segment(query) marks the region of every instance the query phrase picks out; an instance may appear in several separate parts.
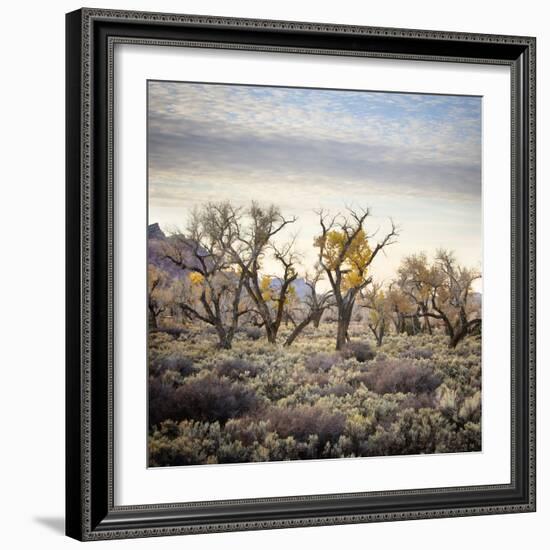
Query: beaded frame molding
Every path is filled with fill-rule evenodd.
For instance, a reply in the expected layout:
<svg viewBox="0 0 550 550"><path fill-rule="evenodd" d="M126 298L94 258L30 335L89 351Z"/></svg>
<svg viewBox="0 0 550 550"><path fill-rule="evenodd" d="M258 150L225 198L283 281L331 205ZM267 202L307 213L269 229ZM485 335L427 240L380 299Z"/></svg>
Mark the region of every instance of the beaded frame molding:
<svg viewBox="0 0 550 550"><path fill-rule="evenodd" d="M93 9L84 8L66 15L66 97L67 121L66 144L67 263L66 444L66 535L81 540L93 540L402 520L535 511L536 496L535 463L535 38L311 23ZM119 44L239 49L319 55L381 57L396 59L508 65L511 71L511 268L512 272L511 387L511 483L495 485L204 502L182 503L118 506L114 505L113 430L113 107L114 47Z"/></svg>

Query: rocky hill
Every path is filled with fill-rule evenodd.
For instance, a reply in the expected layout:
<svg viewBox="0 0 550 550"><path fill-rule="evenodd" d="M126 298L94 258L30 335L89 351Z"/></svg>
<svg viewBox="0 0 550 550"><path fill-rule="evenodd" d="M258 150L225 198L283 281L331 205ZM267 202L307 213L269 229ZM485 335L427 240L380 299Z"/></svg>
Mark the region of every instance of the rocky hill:
<svg viewBox="0 0 550 550"><path fill-rule="evenodd" d="M165 234L160 227L158 223L153 223L148 226L147 239L148 264L154 265L167 273L174 278L181 278L186 272L173 263L173 262L165 257L165 252L167 247L173 239ZM190 245L187 261L188 265L197 265L197 261L191 252L192 249Z"/></svg>

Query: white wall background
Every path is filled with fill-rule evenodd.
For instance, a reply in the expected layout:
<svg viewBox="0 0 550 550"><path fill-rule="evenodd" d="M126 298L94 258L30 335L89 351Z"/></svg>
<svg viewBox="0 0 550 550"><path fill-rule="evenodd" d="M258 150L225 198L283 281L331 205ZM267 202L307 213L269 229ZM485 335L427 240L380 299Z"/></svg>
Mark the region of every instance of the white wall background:
<svg viewBox="0 0 550 550"><path fill-rule="evenodd" d="M0 379L1 434L0 447L0 538L3 547L11 549L39 547L45 549L75 547L78 543L63 536L64 493L64 63L64 13L82 6L78 1L61 0L55 3L27 2L2 6L0 111L2 192L0 203L0 231L3 261L0 273L1 374ZM539 312L550 306L550 294L542 282L550 277L548 258L542 251L550 223L544 207L550 204L547 182L550 170L544 154L548 146L549 108L543 98L548 95L550 72L550 34L544 2L535 0L444 3L430 0L375 2L344 0L337 2L217 0L156 1L128 0L105 0L101 2L87 2L87 6L294 20L478 32L534 35L538 38L539 264ZM550 516L550 481L543 464L548 460L550 407L543 399L548 382L544 367L550 356L545 334L549 329L539 313L539 486L538 513L530 514L209 535L96 543L119 548L174 548L211 549L230 545L241 548L315 548L354 547L423 549L516 548L526 544L541 549Z"/></svg>

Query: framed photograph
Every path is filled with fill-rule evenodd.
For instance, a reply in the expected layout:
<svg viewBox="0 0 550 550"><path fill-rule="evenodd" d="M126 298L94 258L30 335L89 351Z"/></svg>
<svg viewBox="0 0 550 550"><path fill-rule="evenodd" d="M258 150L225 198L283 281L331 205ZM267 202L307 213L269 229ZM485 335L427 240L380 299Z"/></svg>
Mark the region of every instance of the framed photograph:
<svg viewBox="0 0 550 550"><path fill-rule="evenodd" d="M67 437L66 532L79 541L535 511L535 38L183 15L83 9L67 14Z"/></svg>

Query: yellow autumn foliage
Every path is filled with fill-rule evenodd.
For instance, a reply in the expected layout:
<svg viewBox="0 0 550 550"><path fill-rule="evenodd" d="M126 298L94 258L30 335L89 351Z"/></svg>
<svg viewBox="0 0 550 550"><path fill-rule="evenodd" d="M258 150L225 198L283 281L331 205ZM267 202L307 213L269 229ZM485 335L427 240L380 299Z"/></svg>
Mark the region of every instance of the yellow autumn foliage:
<svg viewBox="0 0 550 550"><path fill-rule="evenodd" d="M202 284L204 280L204 276L200 273L196 272L191 272L189 275L189 279L192 285L198 285Z"/></svg>
<svg viewBox="0 0 550 550"><path fill-rule="evenodd" d="M344 290L350 288L355 288L364 283L368 276L367 269L372 255L372 251L369 245L366 233L361 229L354 238L345 253L343 253L348 238L344 231L332 230L328 232L324 237L317 237L314 242L315 246L319 247L323 246L323 252L322 257L323 261L329 270L334 271L339 269L344 272L346 272L342 279L342 286Z"/></svg>
<svg viewBox="0 0 550 550"><path fill-rule="evenodd" d="M262 298L265 302L270 302L273 298L273 289L271 288L272 278L267 275L263 275L260 282L260 287Z"/></svg>

